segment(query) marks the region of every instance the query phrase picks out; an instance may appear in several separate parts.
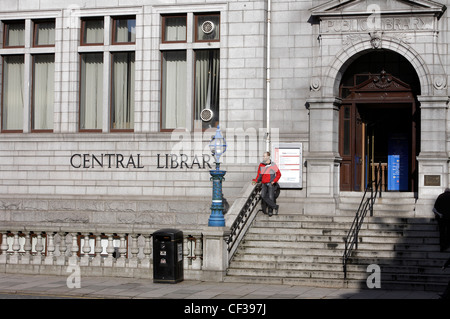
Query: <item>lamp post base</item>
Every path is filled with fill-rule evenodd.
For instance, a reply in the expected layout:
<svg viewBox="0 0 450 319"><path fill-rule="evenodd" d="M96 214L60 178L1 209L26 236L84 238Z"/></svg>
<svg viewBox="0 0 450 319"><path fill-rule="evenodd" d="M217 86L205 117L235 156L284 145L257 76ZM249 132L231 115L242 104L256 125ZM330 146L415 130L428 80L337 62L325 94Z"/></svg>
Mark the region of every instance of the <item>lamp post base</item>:
<svg viewBox="0 0 450 319"><path fill-rule="evenodd" d="M225 220L223 214L224 209L222 199L222 183L223 177L227 172L219 169L219 165L216 165L216 169L210 171L211 177L212 182L213 180L213 189L211 210L211 214L209 219L208 226L219 227L225 227Z"/></svg>
<svg viewBox="0 0 450 319"><path fill-rule="evenodd" d="M225 220L222 214L221 214L222 216L213 217L213 216L210 217L208 222L208 226L217 227L224 227L225 225Z"/></svg>

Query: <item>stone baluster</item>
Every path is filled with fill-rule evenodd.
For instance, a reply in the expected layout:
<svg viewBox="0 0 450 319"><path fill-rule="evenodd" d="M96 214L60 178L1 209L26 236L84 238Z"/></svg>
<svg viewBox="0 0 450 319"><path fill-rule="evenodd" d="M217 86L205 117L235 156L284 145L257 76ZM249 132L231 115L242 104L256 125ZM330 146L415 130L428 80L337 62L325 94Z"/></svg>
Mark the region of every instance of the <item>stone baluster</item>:
<svg viewBox="0 0 450 319"><path fill-rule="evenodd" d="M77 233L71 233L72 239L71 251L71 255L69 258L68 263L70 266L74 266L78 265L78 260L79 260L77 255L79 250L78 246Z"/></svg>
<svg viewBox="0 0 450 319"><path fill-rule="evenodd" d="M2 241L0 247L0 263L2 264L6 264L8 260L8 256L7 252L8 248L7 239L7 234L8 233L4 232L2 234Z"/></svg>
<svg viewBox="0 0 450 319"><path fill-rule="evenodd" d="M44 246L42 242L42 233L40 232L39 231L36 235L36 243L35 248L36 252L34 256L33 257L32 263L36 265L42 264L43 256L45 254L44 250Z"/></svg>
<svg viewBox="0 0 450 319"><path fill-rule="evenodd" d="M151 239L151 235L142 235L144 238L144 245L143 252L144 256L142 260L141 259L140 267L143 268L151 268L151 257L150 259L151 253L151 243L150 245Z"/></svg>
<svg viewBox="0 0 450 319"><path fill-rule="evenodd" d="M47 250L47 255L45 258L44 263L47 265L53 265L54 263L55 258L54 255L55 248L54 239L54 233L50 232L48 233L47 234L47 243L48 241Z"/></svg>
<svg viewBox="0 0 450 319"><path fill-rule="evenodd" d="M91 260L91 264L92 266L96 266L98 267L102 265L102 258L101 253L103 249L101 242L102 240L102 236L103 235L99 234L95 237L95 247L94 251L95 253L95 257Z"/></svg>
<svg viewBox="0 0 450 319"><path fill-rule="evenodd" d="M130 248L131 257L128 261L128 267L135 268L139 267L138 266L138 262L139 262L137 255L139 252L138 242L138 238L139 234L132 234L134 235L129 235L129 239L131 236L131 250Z"/></svg>
<svg viewBox="0 0 450 319"><path fill-rule="evenodd" d="M90 234L88 233L87 232L84 236L84 244L82 250L84 254L83 255L80 259L80 266L89 266L89 258L90 260L89 254L91 250L90 243ZM80 244L81 246L81 241Z"/></svg>
<svg viewBox="0 0 450 319"><path fill-rule="evenodd" d="M183 243L184 247L183 252L184 257L183 258L183 265L184 269L189 269L189 267L191 263L190 255L191 251L190 244L190 237L187 237L183 238Z"/></svg>
<svg viewBox="0 0 450 319"><path fill-rule="evenodd" d="M113 234L108 234L108 245L106 251L108 254L104 261L104 266L112 267L115 261L114 257L113 256L114 251L113 238Z"/></svg>
<svg viewBox="0 0 450 319"><path fill-rule="evenodd" d="M24 247L23 247L25 252L24 253L21 257L20 264L30 264L31 258L31 256L32 246L30 233L26 233L25 236L25 240Z"/></svg>
<svg viewBox="0 0 450 319"><path fill-rule="evenodd" d="M14 237L12 247L13 252L10 256L9 261L10 264L18 264L19 262L19 252L20 248L19 239L19 235L17 231L14 235Z"/></svg>
<svg viewBox="0 0 450 319"><path fill-rule="evenodd" d="M192 268L194 269L201 270L202 266L202 258L203 252L202 245L202 241L201 237L197 237L196 239L195 237L195 249L194 254L195 252L195 257L193 261Z"/></svg>
<svg viewBox="0 0 450 319"><path fill-rule="evenodd" d="M119 257L116 261L116 266L121 267L125 267L126 265L126 254L127 250L126 245L126 239L125 241L126 234L119 234L120 240L120 244L118 252L119 252Z"/></svg>
<svg viewBox="0 0 450 319"><path fill-rule="evenodd" d="M67 233L65 232L61 232L59 233L60 241L59 250L60 254L61 255L56 258L56 265L59 265L64 266L66 263L66 253L67 249L66 238Z"/></svg>

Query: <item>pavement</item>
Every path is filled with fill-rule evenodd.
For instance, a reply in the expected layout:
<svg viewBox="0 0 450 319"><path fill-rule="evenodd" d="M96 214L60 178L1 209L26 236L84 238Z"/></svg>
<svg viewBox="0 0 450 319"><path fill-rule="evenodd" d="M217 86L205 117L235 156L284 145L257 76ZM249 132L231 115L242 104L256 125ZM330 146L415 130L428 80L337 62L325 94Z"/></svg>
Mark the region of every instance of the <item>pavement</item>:
<svg viewBox="0 0 450 319"><path fill-rule="evenodd" d="M9 299L19 296L23 299L39 297L44 298L101 299L187 299L191 300L208 299L256 299L260 300L273 299L402 299L439 299L439 295L435 292L425 291L413 291L372 289L328 288L292 285L257 284L251 283L206 282L202 281L185 280L175 284L159 283L153 283L152 279L144 279L109 277L80 277L79 280L66 276L33 275L0 273L0 299Z"/></svg>

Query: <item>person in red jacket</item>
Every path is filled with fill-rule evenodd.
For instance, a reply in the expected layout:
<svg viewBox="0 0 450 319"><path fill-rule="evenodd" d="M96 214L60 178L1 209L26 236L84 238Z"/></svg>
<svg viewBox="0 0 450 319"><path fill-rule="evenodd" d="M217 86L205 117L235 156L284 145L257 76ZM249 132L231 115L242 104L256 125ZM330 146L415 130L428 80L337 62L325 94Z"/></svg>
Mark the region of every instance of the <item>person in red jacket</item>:
<svg viewBox="0 0 450 319"><path fill-rule="evenodd" d="M259 182L262 183L261 197L265 203L269 207L268 211L269 216L273 216L273 210L275 210L275 214L278 214L278 210L279 206L275 202L275 183L277 183L281 176L281 172L275 162L272 162L270 156L270 152L265 152L263 155L263 161L259 164L257 175L255 179L253 179L253 183ZM264 204L263 206L263 213L264 211Z"/></svg>

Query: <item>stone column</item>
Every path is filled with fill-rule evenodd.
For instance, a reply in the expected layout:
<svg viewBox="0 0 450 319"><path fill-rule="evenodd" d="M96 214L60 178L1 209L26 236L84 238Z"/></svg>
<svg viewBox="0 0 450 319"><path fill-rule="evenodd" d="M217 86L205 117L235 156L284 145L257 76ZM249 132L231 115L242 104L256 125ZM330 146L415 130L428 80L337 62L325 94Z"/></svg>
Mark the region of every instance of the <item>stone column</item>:
<svg viewBox="0 0 450 319"><path fill-rule="evenodd" d="M309 111L309 149L305 156L307 171L307 195L310 199L311 205L304 206L306 210L310 210L312 214L321 212L330 213L330 209L334 214L335 206L334 198L339 195L339 185L340 163L341 159L339 153L339 112L341 101L339 98L331 97L326 98L320 97L308 99L307 103ZM314 198L321 200L314 202ZM324 204L326 207L317 207Z"/></svg>
<svg viewBox="0 0 450 319"><path fill-rule="evenodd" d="M420 152L417 158L418 162L418 195L419 199L428 199L434 201L439 194L443 192L448 185L448 168L449 158L447 150L447 112L449 99L448 96L418 96L421 113Z"/></svg>

